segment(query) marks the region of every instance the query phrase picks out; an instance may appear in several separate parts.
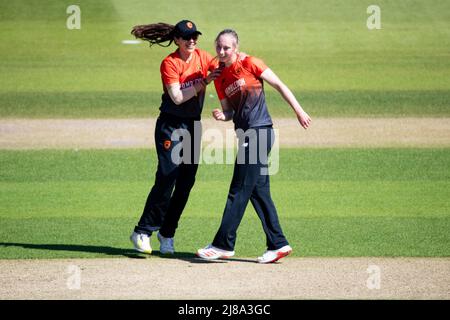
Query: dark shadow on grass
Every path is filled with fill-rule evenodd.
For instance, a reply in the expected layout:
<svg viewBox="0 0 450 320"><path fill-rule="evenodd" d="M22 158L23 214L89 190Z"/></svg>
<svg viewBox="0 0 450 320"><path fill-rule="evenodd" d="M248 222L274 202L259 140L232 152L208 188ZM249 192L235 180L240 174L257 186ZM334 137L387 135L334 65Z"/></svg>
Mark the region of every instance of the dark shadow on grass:
<svg viewBox="0 0 450 320"><path fill-rule="evenodd" d="M2 242L0 246L7 247L12 246L17 247L21 247L25 249L41 250L60 251L79 252L99 254L104 254L112 256L123 256L134 259L146 259L147 257L154 256L167 259L176 259L186 261L192 263L226 263L227 261L232 262L250 262L255 263L256 261L248 259L231 258L226 260L204 260L197 257L193 252L177 252L174 254L163 254L158 251L153 251L151 255L140 253L132 249L127 249L104 246L83 245L65 244L39 244L17 243L12 242L8 243Z"/></svg>
<svg viewBox="0 0 450 320"><path fill-rule="evenodd" d="M257 263L257 261L255 260L248 259L234 258L214 260L208 260L202 259L198 257L193 253L181 252L177 252L173 254L162 254L161 252L157 251L153 251L152 254L153 256L157 256L161 258L170 259L176 259L198 264L213 263L219 263L236 262Z"/></svg>
<svg viewBox="0 0 450 320"><path fill-rule="evenodd" d="M9 247L9 246L20 247L27 249L39 250L62 251L78 252L91 253L104 254L114 256L125 256L131 258L141 259L145 257L136 251L131 249L127 249L104 246L81 245L69 244L38 244L16 243L0 243L0 246Z"/></svg>

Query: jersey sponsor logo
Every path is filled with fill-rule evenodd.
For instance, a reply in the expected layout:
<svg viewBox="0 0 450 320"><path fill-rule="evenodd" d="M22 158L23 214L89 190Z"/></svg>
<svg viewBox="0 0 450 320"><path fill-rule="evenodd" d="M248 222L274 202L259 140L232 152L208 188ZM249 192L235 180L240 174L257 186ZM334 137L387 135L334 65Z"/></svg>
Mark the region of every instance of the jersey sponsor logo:
<svg viewBox="0 0 450 320"><path fill-rule="evenodd" d="M237 80L228 86L225 90L225 94L229 97L230 97L240 90L242 86L245 86L245 79L243 78Z"/></svg>
<svg viewBox="0 0 450 320"><path fill-rule="evenodd" d="M185 82L180 84L180 89L182 90L186 88L188 88L192 86L197 83L200 83L202 80L202 78L197 78L197 79ZM201 65L200 68L201 70Z"/></svg>

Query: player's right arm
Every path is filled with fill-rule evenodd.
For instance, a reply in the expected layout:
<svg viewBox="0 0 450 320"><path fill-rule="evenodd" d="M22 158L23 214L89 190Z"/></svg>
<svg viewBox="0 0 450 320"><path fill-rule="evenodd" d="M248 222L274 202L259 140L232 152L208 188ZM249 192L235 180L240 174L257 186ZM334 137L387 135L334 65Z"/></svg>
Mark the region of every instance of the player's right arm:
<svg viewBox="0 0 450 320"><path fill-rule="evenodd" d="M204 87L204 86L201 82L195 83L195 84L189 87L182 89L180 89L180 83L173 83L166 85L165 85L169 95L173 102L177 105L179 105L189 100L198 94Z"/></svg>
<svg viewBox="0 0 450 320"><path fill-rule="evenodd" d="M214 83L216 91L218 97L222 108L220 109L215 109L211 112L215 120L222 121L228 121L232 119L233 119L233 108L226 95L223 86L223 81L221 81L222 77L219 77L214 80ZM224 67L220 67L217 69L222 70L223 68Z"/></svg>
<svg viewBox="0 0 450 320"><path fill-rule="evenodd" d="M220 74L221 70L216 69L209 73L207 77L202 80L204 81L197 81L191 86L180 90L180 83L177 82L165 85L169 95L174 103L177 105L179 105L198 95L197 94L201 91L205 89L207 85L208 85L217 78Z"/></svg>
<svg viewBox="0 0 450 320"><path fill-rule="evenodd" d="M228 121L232 119L233 117L233 110L228 101L226 98L220 100L221 106L222 106L222 110L218 109L213 109L212 114L214 118L215 119L219 121Z"/></svg>
<svg viewBox="0 0 450 320"><path fill-rule="evenodd" d="M179 72L177 63L173 61L170 57L168 57L162 61L160 68L161 75L163 83L172 101L177 105L179 105L189 100L195 96L204 88L204 84L201 82L195 82L194 85L181 89Z"/></svg>

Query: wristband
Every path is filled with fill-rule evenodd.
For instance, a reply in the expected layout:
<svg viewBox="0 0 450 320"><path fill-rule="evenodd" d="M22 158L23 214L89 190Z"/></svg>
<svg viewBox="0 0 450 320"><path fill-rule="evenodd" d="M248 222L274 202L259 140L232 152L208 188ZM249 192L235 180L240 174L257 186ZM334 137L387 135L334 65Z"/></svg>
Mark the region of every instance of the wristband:
<svg viewBox="0 0 450 320"><path fill-rule="evenodd" d="M235 113L231 110L227 111L223 111L224 116L225 114L225 119L228 120L232 119L233 117L233 113Z"/></svg>

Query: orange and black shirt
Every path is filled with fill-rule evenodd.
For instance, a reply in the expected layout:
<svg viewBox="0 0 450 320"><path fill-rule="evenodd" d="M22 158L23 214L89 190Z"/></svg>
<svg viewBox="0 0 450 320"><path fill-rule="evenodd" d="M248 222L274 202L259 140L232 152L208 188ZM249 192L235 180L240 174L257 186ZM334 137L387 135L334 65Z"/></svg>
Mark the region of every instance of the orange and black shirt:
<svg viewBox="0 0 450 320"><path fill-rule="evenodd" d="M268 68L263 61L251 56L246 56L243 60L238 59L230 66L224 68L221 74L215 81L215 86L219 99L221 100L226 98L234 110L233 120L236 129L245 129L272 125L272 121L267 107L263 85L263 81L260 77L263 71Z"/></svg>
<svg viewBox="0 0 450 320"><path fill-rule="evenodd" d="M211 71L217 67L217 61L207 52L197 48L193 53L191 60L187 62L181 59L180 55L178 50L167 56L162 62L160 68L163 89L162 102L160 108L160 112L171 114L179 117L186 118L199 119L202 111L205 95L205 89L189 100L179 105L175 104L170 97L165 85L176 83L180 83L180 90L194 85L194 83L200 81L207 76L208 70Z"/></svg>

